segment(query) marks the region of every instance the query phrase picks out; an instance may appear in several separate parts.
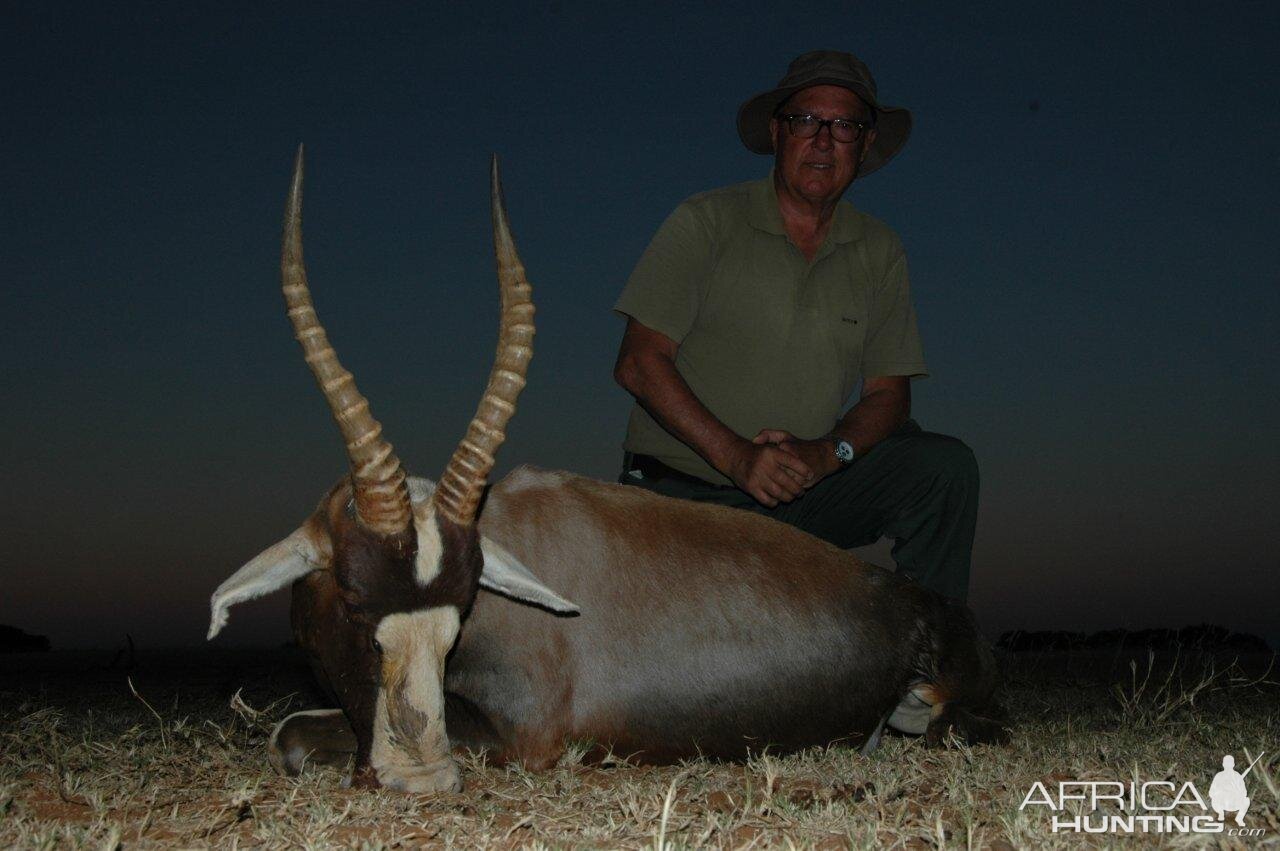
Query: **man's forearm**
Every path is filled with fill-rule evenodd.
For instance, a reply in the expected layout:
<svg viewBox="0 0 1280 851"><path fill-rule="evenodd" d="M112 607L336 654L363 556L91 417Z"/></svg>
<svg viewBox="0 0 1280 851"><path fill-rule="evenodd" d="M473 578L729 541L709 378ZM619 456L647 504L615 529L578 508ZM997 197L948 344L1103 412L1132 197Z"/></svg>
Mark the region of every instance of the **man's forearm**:
<svg viewBox="0 0 1280 851"><path fill-rule="evenodd" d="M806 462L768 439L763 432L748 440L737 434L717 418L696 396L674 365L679 345L669 337L630 318L614 371L615 378L659 424L762 505L772 507L800 496L815 472Z"/></svg>
<svg viewBox="0 0 1280 851"><path fill-rule="evenodd" d="M659 355L636 357L627 367L624 376L620 376L623 385L661 426L700 455L714 468L727 475L730 458L735 447L744 440L713 415L695 395L670 359Z"/></svg>
<svg viewBox="0 0 1280 851"><path fill-rule="evenodd" d="M910 414L910 394L909 385L904 393L890 388L874 390L861 397L857 403L844 415L833 430L832 434L849 442L853 447L857 456L861 456L879 442L893 433L906 421Z"/></svg>

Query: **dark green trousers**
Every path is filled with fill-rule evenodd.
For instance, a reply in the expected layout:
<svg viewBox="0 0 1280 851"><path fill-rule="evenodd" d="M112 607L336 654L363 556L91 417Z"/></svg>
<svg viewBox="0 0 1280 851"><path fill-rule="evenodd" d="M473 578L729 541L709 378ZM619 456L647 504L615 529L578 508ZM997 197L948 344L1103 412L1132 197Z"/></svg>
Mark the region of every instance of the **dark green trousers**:
<svg viewBox="0 0 1280 851"><path fill-rule="evenodd" d="M672 471L641 471L628 453L619 483L643 487L663 495L719 504L753 511L795 526L844 549L868 545L885 536L893 540L892 555L899 571L943 595L963 601L967 595L979 492L979 475L974 455L968 446L956 438L924 431L912 420L841 471L826 477L796 500L769 509L735 487L715 485Z"/></svg>

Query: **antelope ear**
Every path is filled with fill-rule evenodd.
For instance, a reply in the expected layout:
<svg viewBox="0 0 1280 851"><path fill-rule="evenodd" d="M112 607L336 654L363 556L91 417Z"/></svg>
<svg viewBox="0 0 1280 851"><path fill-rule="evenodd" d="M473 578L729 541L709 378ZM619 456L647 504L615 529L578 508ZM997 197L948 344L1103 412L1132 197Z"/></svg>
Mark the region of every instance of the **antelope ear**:
<svg viewBox="0 0 1280 851"><path fill-rule="evenodd" d="M313 570L329 568L332 561L332 547L327 535L315 528L309 520L287 537L265 550L242 567L216 589L211 598L211 620L207 638L213 639L227 622L229 606L263 596L281 588Z"/></svg>
<svg viewBox="0 0 1280 851"><path fill-rule="evenodd" d="M523 563L507 550L486 536L481 536L481 549L485 560L479 583L482 587L519 601L533 604L563 615L579 614L581 610L576 605L560 596L540 582L537 578Z"/></svg>

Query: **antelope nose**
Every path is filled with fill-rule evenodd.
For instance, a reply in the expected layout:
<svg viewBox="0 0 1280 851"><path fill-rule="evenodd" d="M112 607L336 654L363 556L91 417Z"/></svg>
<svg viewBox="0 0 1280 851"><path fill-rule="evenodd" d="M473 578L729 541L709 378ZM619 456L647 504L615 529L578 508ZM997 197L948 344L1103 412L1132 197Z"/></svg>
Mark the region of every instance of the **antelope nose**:
<svg viewBox="0 0 1280 851"><path fill-rule="evenodd" d="M378 778L383 786L400 792L419 793L460 792L463 788L460 772L455 763L450 759L431 765L407 767L388 767L379 771Z"/></svg>

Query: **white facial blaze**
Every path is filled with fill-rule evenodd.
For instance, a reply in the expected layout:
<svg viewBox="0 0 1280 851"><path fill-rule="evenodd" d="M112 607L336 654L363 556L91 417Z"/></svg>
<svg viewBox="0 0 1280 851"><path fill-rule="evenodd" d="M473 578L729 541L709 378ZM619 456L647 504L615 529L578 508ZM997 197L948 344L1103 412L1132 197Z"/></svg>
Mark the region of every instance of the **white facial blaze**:
<svg viewBox="0 0 1280 851"><path fill-rule="evenodd" d="M461 788L459 771L450 754L444 715L443 675L446 657L457 637L460 627L459 611L451 605L423 611L390 615L379 623L375 636L382 648L381 682L375 712L371 762L380 783L390 788L411 792L456 791Z"/></svg>
<svg viewBox="0 0 1280 851"><path fill-rule="evenodd" d="M429 585L431 581L439 575L443 548L436 522L434 506L428 503L414 505L414 522L417 539L417 551L415 563L416 582L423 587Z"/></svg>

